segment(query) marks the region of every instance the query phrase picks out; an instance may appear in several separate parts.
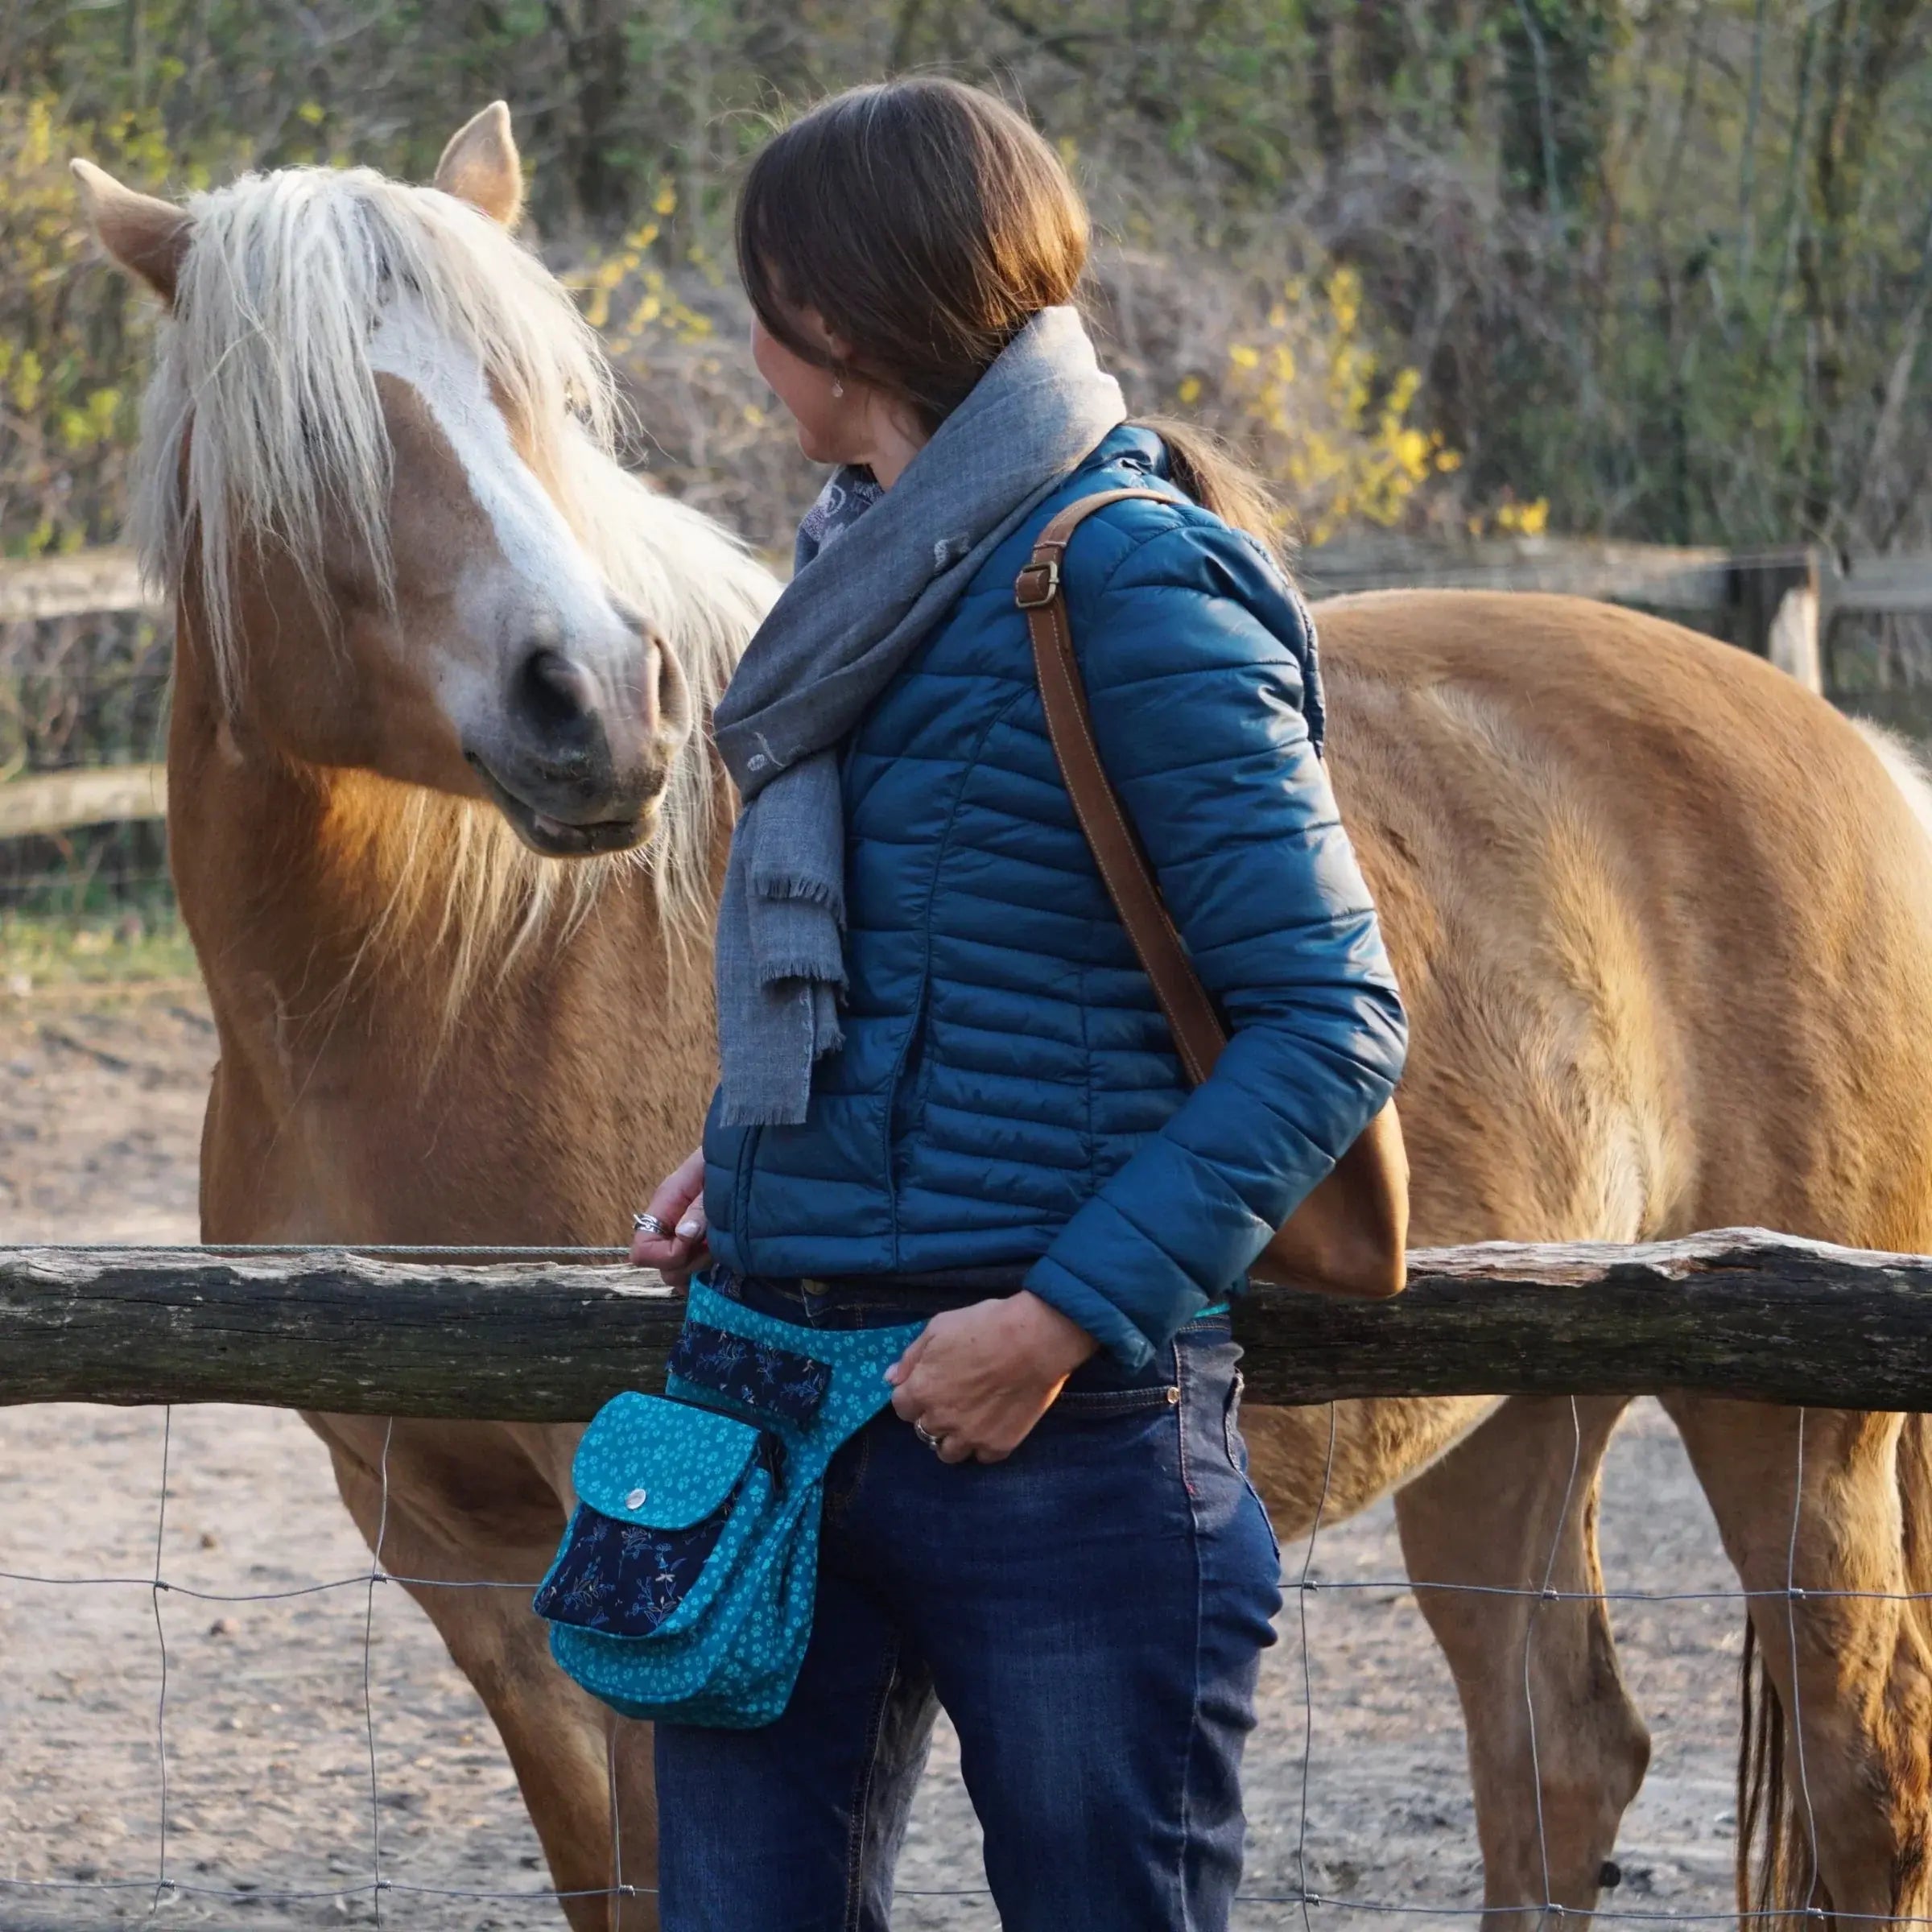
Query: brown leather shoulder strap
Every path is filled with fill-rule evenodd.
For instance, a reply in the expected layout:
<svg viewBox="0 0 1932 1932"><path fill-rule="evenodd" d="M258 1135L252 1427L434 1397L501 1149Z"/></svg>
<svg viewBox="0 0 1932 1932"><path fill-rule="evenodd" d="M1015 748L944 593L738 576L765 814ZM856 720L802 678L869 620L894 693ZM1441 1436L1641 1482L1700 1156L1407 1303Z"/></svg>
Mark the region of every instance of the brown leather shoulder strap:
<svg viewBox="0 0 1932 1932"><path fill-rule="evenodd" d="M1191 1084L1205 1080L1225 1044L1225 1034L1173 923L1150 867L1102 764L1061 592L1061 562L1072 534L1087 517L1114 502L1137 497L1172 502L1172 496L1151 489L1129 488L1098 493L1068 506L1047 522L1015 582L1015 602L1026 614L1048 732L1076 815L1113 904L1136 949L1174 1034L1183 1065Z"/></svg>

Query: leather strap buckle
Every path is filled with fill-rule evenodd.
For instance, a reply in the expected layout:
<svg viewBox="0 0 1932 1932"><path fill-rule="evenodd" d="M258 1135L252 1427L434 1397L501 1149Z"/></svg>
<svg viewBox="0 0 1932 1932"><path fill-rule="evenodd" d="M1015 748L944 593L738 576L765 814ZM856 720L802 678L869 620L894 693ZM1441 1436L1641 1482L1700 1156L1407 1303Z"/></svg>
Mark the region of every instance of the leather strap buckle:
<svg viewBox="0 0 1932 1932"><path fill-rule="evenodd" d="M1060 568L1058 559L1034 559L1020 570L1015 579L1014 601L1017 607L1024 610L1038 609L1051 604L1059 595L1060 588Z"/></svg>

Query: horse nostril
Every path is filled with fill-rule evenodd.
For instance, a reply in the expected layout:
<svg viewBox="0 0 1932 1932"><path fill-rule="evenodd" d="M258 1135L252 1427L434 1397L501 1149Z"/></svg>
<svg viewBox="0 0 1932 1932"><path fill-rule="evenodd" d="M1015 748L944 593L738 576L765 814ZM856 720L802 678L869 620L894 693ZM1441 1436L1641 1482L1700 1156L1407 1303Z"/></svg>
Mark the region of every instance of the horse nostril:
<svg viewBox="0 0 1932 1932"><path fill-rule="evenodd" d="M541 737L550 742L576 743L588 737L595 708L595 694L588 676L580 666L555 650L543 646L531 652L516 677L515 696L518 704Z"/></svg>

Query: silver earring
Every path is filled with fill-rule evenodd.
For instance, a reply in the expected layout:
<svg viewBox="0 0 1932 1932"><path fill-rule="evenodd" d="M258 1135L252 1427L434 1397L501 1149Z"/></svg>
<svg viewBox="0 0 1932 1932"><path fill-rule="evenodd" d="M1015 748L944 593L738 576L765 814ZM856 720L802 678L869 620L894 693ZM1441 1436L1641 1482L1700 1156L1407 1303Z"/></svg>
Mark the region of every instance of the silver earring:
<svg viewBox="0 0 1932 1932"><path fill-rule="evenodd" d="M843 398L844 391L842 382L835 378L831 393L834 398Z"/></svg>

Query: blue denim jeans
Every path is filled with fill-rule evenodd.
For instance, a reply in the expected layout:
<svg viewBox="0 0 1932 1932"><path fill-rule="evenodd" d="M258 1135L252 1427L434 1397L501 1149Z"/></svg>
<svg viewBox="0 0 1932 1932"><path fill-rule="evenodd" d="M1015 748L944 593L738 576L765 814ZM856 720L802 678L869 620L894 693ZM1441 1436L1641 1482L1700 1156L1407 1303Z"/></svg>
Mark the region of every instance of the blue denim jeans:
<svg viewBox="0 0 1932 1932"><path fill-rule="evenodd" d="M1005 1932L1215 1932L1226 1926L1242 1862L1240 1761L1253 1717L1257 1661L1280 1603L1277 1546L1246 1472L1238 1424L1237 1349L1224 1315L1191 1323L1143 1374L1090 1360L1013 1456L998 1464L943 1464L889 1409L843 1447L828 1474L815 1627L796 1691L777 1723L746 1732L659 1724L655 1738L665 1932L886 1932L897 1859L937 1709L944 1707L960 1735L964 1780L985 1833L987 1876ZM838 1323L918 1320L931 1303L741 1282L741 1298L783 1319Z"/></svg>

